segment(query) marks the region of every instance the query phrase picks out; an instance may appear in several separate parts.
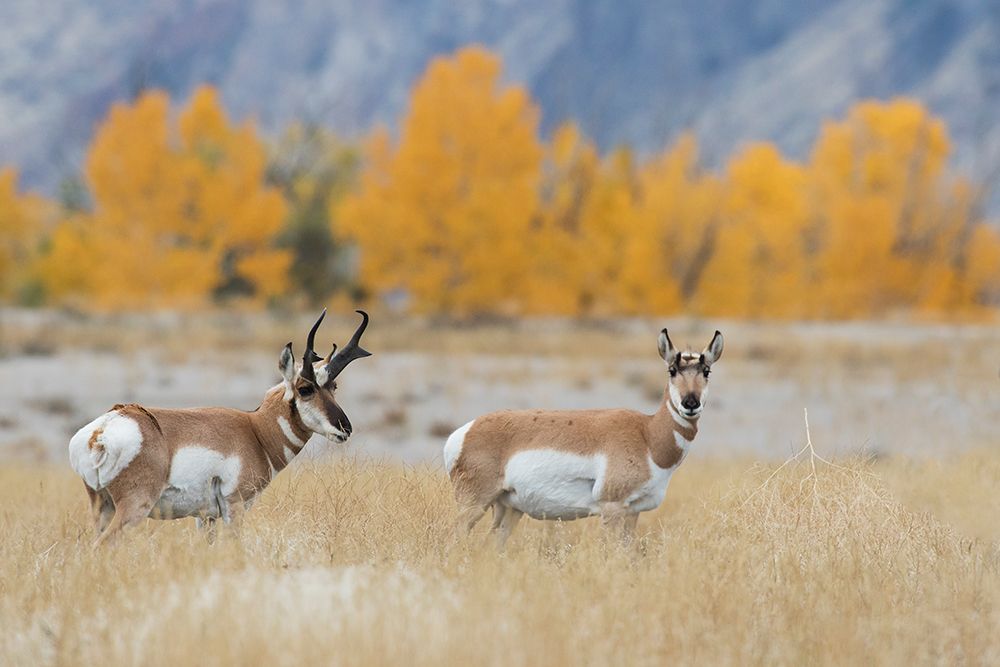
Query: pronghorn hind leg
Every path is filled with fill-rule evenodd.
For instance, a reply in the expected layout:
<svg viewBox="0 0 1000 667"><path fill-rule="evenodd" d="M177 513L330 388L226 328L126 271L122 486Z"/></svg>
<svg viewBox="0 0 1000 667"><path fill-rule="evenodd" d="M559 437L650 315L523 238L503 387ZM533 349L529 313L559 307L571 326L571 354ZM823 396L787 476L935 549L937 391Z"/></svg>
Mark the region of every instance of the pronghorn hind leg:
<svg viewBox="0 0 1000 667"><path fill-rule="evenodd" d="M503 492L499 489L485 493L476 493L464 485L456 487L456 498L459 509L457 525L457 531L458 535L468 534L491 506L495 506L493 511L498 512L496 505L497 501ZM494 514L495 521L498 515Z"/></svg>
<svg viewBox="0 0 1000 667"><path fill-rule="evenodd" d="M457 530L459 535L466 535L470 533L476 524L485 514L488 507L477 503L477 504L460 507L457 525Z"/></svg>
<svg viewBox="0 0 1000 667"><path fill-rule="evenodd" d="M507 506L498 501L492 505L493 511L493 522L491 530L495 531L500 528L507 510Z"/></svg>
<svg viewBox="0 0 1000 667"><path fill-rule="evenodd" d="M96 532L99 534L105 530L111 521L115 513L115 506L110 495L106 489L99 491L95 491L85 484L86 489L91 503L92 516L94 523Z"/></svg>
<svg viewBox="0 0 1000 667"><path fill-rule="evenodd" d="M519 521L523 516L523 512L512 507L504 506L506 510L501 517L497 534L497 550L502 552L508 539ZM496 505L500 506L499 501Z"/></svg>
<svg viewBox="0 0 1000 667"><path fill-rule="evenodd" d="M115 539L123 529L140 522L148 517L161 496L169 478L170 462L166 449L151 445L144 446L128 466L114 477L101 492L107 494L114 507L114 515L95 541L94 546L98 547Z"/></svg>
<svg viewBox="0 0 1000 667"><path fill-rule="evenodd" d="M112 497L115 507L115 514L107 526L98 537L94 543L95 548L114 540L124 528L131 526L147 518L160 495L159 491L153 492L133 488L128 495L116 497L112 492Z"/></svg>

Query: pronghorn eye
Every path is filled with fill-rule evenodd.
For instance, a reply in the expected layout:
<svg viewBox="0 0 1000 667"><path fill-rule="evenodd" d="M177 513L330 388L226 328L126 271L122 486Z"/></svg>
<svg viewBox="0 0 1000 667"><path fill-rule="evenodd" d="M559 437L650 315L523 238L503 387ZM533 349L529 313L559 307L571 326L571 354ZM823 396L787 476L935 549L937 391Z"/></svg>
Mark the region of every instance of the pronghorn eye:
<svg viewBox="0 0 1000 667"><path fill-rule="evenodd" d="M704 377L707 379L709 376L711 372L709 368L705 368L703 371Z"/></svg>
<svg viewBox="0 0 1000 667"><path fill-rule="evenodd" d="M303 398L308 398L312 396L315 390L311 385L301 385L298 391L299 395Z"/></svg>
<svg viewBox="0 0 1000 667"><path fill-rule="evenodd" d="M670 367L669 369L669 373L670 377L674 377L678 374L676 373L678 372L676 367Z"/></svg>

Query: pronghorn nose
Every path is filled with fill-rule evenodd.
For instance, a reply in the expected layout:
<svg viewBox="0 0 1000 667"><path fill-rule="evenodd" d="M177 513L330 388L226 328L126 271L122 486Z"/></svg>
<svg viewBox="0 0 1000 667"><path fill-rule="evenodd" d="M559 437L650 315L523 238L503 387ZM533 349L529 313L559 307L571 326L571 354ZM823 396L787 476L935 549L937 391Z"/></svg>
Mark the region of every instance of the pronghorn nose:
<svg viewBox="0 0 1000 667"><path fill-rule="evenodd" d="M339 420L337 426L340 431L346 436L350 435L352 431L352 427L349 421L346 416Z"/></svg>
<svg viewBox="0 0 1000 667"><path fill-rule="evenodd" d="M682 402L683 407L688 410L695 410L700 406L700 402L699 398L692 394L690 394L684 398Z"/></svg>

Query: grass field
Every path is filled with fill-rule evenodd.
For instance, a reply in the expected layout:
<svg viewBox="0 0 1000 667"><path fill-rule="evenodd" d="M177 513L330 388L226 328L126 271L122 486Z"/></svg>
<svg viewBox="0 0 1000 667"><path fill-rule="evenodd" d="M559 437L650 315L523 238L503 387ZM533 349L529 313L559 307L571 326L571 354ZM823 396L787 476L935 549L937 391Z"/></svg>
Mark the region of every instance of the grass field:
<svg viewBox="0 0 1000 667"><path fill-rule="evenodd" d="M367 345L376 356L351 366L337 395L357 430L346 450L314 437L303 456L268 489L241 526L209 545L190 520L146 523L109 548L94 552L86 494L66 463L66 442L75 430L117 401L165 406L223 405L251 410L276 379L276 354L289 338L300 348L313 316L227 313L93 317L58 312L5 310L0 322L0 665L609 664L1000 664L1000 452L996 447L999 342L993 326L885 322L836 324L672 321L435 323L375 313ZM469 540L454 536L455 505L439 460L443 439L451 429L486 411L503 407L630 407L651 413L661 398L666 375L655 351L655 332L667 325L682 344L702 345L716 327L726 334L726 353L712 375L712 395L692 454L674 477L662 508L639 519L640 543L627 549L605 539L597 519L560 524L523 521L504 554L495 553L484 521ZM343 342L356 323L341 307L318 338ZM806 442L802 408L809 408L813 443L832 464L808 455L780 464Z"/></svg>
<svg viewBox="0 0 1000 667"><path fill-rule="evenodd" d="M689 460L675 477L663 507L639 520L639 544L628 549L606 539L596 519L562 524L524 521L504 554L497 554L482 524L469 539L455 540L452 529L455 512L447 480L439 467L410 468L367 461L299 462L275 481L240 526L209 545L190 520L146 523L106 550L91 551L92 534L82 484L63 467L0 466L0 665L423 664L995 664L1000 663L1000 454L976 451L935 461L886 458L874 462L817 460L806 454L783 467L712 459Z"/></svg>

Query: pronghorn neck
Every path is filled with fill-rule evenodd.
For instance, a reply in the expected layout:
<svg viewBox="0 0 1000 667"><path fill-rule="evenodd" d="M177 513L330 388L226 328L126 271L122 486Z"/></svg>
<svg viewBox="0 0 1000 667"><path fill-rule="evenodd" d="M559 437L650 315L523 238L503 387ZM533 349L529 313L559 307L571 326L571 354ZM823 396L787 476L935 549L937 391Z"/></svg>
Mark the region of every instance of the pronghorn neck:
<svg viewBox="0 0 1000 667"><path fill-rule="evenodd" d="M298 453L303 449L311 434L304 424L295 406L295 400L290 401L284 400L284 386L280 385L270 390L257 410L251 414L251 419L256 436L270 466L274 471L273 475L285 468Z"/></svg>
<svg viewBox="0 0 1000 667"><path fill-rule="evenodd" d="M670 468L678 465L686 454L697 433L697 419L689 420L678 413L672 404L668 393L666 393L658 411L650 417L647 429L647 438L651 456L656 464L662 468Z"/></svg>

